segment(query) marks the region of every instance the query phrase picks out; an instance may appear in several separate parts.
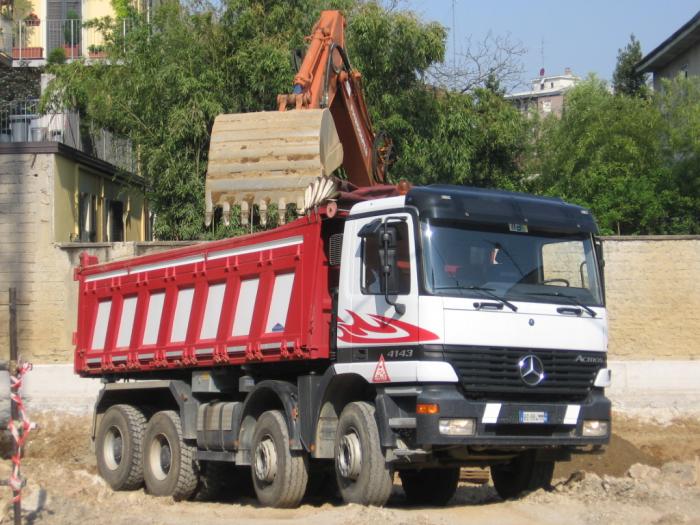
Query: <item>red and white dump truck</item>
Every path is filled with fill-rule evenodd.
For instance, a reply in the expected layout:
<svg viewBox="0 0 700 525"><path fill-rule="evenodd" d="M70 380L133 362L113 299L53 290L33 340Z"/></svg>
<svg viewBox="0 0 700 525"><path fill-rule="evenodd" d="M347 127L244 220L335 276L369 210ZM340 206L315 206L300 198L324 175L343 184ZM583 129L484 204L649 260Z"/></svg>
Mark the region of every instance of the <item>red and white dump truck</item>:
<svg viewBox="0 0 700 525"><path fill-rule="evenodd" d="M150 494L184 499L211 488L216 478L235 494L241 469L249 475L261 504L282 507L297 506L314 477L333 481L344 501L382 506L388 499L396 471L410 501L443 505L455 494L461 466L489 466L497 492L505 498L549 484L555 462L609 442L611 408L603 390L611 380L606 364L607 334L601 250L595 222L588 210L557 200L501 191L448 186L415 187L382 185L381 143L363 161L374 180L351 192L329 177L320 177L308 188L299 163L291 173L278 166L318 159L326 176L351 149L340 131L342 150L327 147L329 134L352 102L336 97L345 107L320 107L306 97L286 122L307 114L324 128L308 156L288 153L287 159L262 159L270 112L250 120L221 116L215 125L207 187L208 211L222 207L223 217L248 197L244 211L274 199L274 187L281 188L280 205L300 198L302 212L297 219L264 232L103 264L84 254L76 274L80 290L74 371L84 377L102 378L104 385L95 404L93 436L99 472L115 490L145 487ZM347 74L347 58L336 40L327 57L328 76ZM339 80L343 96L357 94L359 78L354 72ZM235 146L235 141L253 136L255 145ZM264 163L265 176L250 172ZM293 125L280 134L290 141ZM235 174L224 172L233 162Z"/></svg>

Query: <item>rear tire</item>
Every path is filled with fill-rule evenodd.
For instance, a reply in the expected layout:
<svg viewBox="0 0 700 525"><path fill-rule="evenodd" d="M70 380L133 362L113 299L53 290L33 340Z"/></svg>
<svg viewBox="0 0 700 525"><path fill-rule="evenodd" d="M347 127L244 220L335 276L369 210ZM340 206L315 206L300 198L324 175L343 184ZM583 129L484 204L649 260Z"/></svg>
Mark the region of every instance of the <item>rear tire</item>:
<svg viewBox="0 0 700 525"><path fill-rule="evenodd" d="M287 508L297 507L303 498L308 480L308 459L305 453L289 450L289 434L286 421L281 412L277 410L264 412L257 421L254 429L252 443L252 456L251 475L255 492L260 503L268 507Z"/></svg>
<svg viewBox="0 0 700 525"><path fill-rule="evenodd" d="M491 465L491 475L496 491L503 500L516 498L525 491L533 491L541 488L550 489L555 463L554 461L535 461L535 453L524 453L503 465Z"/></svg>
<svg viewBox="0 0 700 525"><path fill-rule="evenodd" d="M174 411L162 411L155 414L148 423L144 438L144 478L147 490L151 494L157 496L172 496L176 501L187 499L192 496L197 488L199 479L199 470L195 458L196 448L183 440L180 418Z"/></svg>
<svg viewBox="0 0 700 525"><path fill-rule="evenodd" d="M439 506L445 506L452 498L456 491L460 477L460 467L452 468L439 468L416 470L400 471L399 474L402 482L403 488L409 503L416 504Z"/></svg>
<svg viewBox="0 0 700 525"><path fill-rule="evenodd" d="M142 463L143 439L146 419L142 412L130 405L118 404L109 408L102 417L96 434L95 443L96 458L98 471L102 478L115 490L133 490L139 488L144 482Z"/></svg>
<svg viewBox="0 0 700 525"><path fill-rule="evenodd" d="M335 464L336 478L341 496L346 503L355 503L366 505L383 506L390 497L393 484L392 472L386 462L380 444L379 434L374 414L375 410L374 406L366 402L354 402L347 405L341 413L335 439Z"/></svg>

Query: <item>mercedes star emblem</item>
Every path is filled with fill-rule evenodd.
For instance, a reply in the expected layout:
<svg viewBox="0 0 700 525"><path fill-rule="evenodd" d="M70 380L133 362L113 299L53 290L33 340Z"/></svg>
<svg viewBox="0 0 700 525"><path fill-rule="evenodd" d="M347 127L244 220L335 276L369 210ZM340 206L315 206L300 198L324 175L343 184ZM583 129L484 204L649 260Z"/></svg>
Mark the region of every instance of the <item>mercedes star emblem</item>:
<svg viewBox="0 0 700 525"><path fill-rule="evenodd" d="M536 355L528 355L523 357L519 360L518 365L520 376L523 382L529 386L536 386L544 380L545 376L543 363Z"/></svg>

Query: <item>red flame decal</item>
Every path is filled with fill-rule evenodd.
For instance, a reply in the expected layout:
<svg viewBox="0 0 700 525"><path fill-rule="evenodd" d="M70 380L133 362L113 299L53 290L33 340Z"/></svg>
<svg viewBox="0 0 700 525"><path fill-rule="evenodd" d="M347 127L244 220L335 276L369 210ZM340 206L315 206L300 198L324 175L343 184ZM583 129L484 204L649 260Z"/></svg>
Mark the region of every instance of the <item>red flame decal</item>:
<svg viewBox="0 0 700 525"><path fill-rule="evenodd" d="M337 325L339 331L338 340L350 343L414 343L438 339L437 335L420 327L394 319L375 314L367 314L375 323L367 322L362 316L354 312L347 310L352 320L351 324L339 320Z"/></svg>

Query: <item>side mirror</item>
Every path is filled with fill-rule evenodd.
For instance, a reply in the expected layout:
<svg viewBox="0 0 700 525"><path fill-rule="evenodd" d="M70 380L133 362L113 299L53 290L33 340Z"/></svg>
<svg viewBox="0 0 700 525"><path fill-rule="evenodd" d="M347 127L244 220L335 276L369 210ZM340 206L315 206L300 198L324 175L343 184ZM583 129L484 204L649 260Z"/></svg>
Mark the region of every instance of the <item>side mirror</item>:
<svg viewBox="0 0 700 525"><path fill-rule="evenodd" d="M389 288L390 278L397 275L396 256L396 250L398 231L395 226L390 226L387 221L384 221L381 236L383 251L382 263L383 277L383 286L385 299L387 303L393 306L399 315L403 315L406 310L405 305L392 300L389 296L390 291Z"/></svg>

